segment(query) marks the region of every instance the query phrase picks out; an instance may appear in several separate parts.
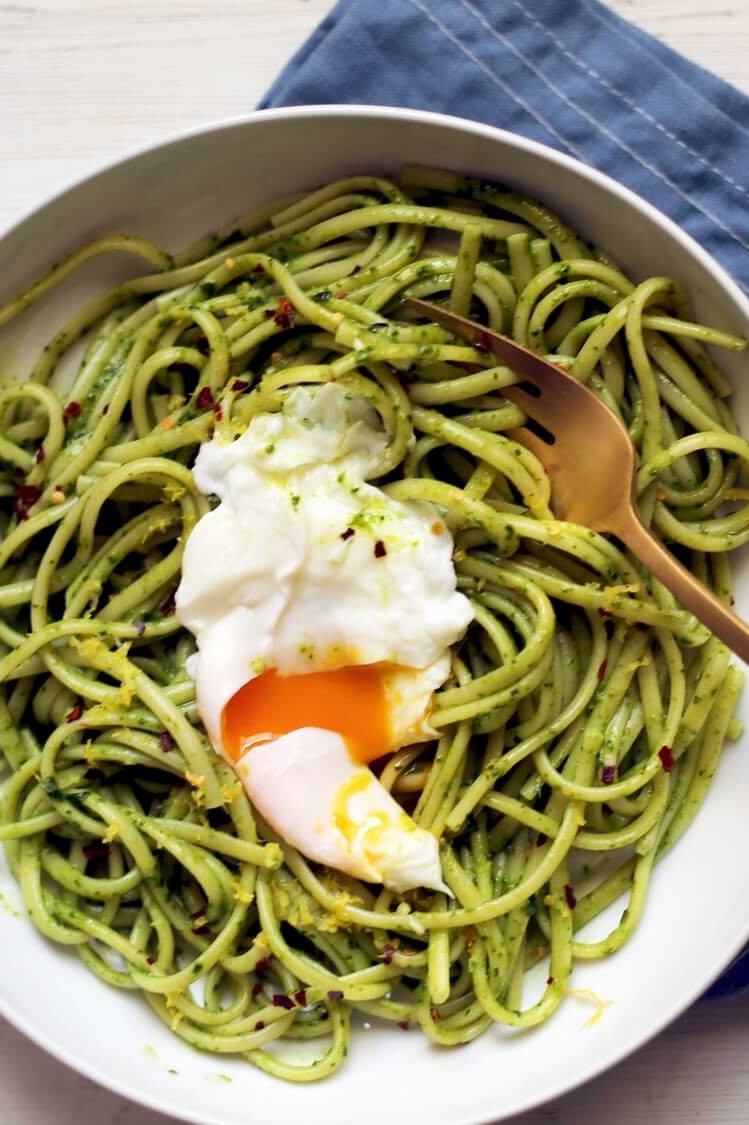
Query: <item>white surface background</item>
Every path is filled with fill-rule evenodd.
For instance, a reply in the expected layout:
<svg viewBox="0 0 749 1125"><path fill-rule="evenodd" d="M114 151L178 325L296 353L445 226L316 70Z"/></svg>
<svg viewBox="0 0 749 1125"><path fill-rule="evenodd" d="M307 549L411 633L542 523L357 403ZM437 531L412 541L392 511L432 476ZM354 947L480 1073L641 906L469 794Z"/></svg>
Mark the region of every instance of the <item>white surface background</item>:
<svg viewBox="0 0 749 1125"><path fill-rule="evenodd" d="M333 4L328 0L87 0L0 0L0 229L61 185L109 160L175 131L252 109L282 64ZM749 995L696 1006L654 1041L613 1070L566 1097L515 1120L515 1125L597 1125L601 1117L610 1125L688 1125L745 1125L749 1116ZM130 1104L74 1074L4 1024L0 1026L0 1125L169 1125L175 1120ZM696 0L608 0L611 7L749 93L749 0L726 0L718 6ZM674 935L674 956L679 957L679 943L689 935ZM248 1119L266 1125L248 1106Z"/></svg>

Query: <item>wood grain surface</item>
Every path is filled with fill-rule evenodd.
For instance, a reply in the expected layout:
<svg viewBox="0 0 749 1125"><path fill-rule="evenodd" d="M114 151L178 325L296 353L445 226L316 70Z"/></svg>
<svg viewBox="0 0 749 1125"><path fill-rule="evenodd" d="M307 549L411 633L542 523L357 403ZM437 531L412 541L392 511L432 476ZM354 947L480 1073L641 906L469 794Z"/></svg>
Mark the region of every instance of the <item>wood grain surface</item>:
<svg viewBox="0 0 749 1125"><path fill-rule="evenodd" d="M63 185L103 163L172 132L243 113L253 107L281 66L333 4L325 0L0 0L0 230ZM749 1116L749 995L695 1006L665 1032L608 1073L553 1103L514 1120L516 1125L597 1125L602 1119L609 1125L747 1125ZM0 1125L167 1125L174 1120L132 1104L66 1069L7 1025L0 1024ZM690 0L608 0L611 8L749 93L749 0L729 0L716 4Z"/></svg>

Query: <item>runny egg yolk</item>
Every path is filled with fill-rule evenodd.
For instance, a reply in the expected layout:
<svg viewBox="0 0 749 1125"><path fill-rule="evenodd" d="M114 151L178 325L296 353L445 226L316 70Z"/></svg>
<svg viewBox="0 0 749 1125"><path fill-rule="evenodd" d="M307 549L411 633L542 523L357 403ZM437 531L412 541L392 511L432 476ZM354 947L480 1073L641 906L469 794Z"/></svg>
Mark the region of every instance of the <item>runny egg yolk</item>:
<svg viewBox="0 0 749 1125"><path fill-rule="evenodd" d="M343 737L353 759L367 764L393 749L388 719L384 681L388 665L372 664L284 676L271 669L249 681L230 699L222 714L222 740L225 753L236 762L252 744L277 738L293 731L312 727L336 732Z"/></svg>

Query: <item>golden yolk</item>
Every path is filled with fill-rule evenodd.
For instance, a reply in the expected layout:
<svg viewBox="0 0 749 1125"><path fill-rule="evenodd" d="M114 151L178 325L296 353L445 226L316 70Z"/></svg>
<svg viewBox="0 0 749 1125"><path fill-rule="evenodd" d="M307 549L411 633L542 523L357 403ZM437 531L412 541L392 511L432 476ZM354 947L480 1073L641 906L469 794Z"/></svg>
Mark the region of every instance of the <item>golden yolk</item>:
<svg viewBox="0 0 749 1125"><path fill-rule="evenodd" d="M269 740L305 727L313 727L337 732L344 738L353 757L364 763L370 762L391 750L383 677L386 666L374 664L319 671L301 675L281 676L274 670L267 671L245 684L228 702L222 716L222 741L227 755L235 761L242 756L248 743Z"/></svg>

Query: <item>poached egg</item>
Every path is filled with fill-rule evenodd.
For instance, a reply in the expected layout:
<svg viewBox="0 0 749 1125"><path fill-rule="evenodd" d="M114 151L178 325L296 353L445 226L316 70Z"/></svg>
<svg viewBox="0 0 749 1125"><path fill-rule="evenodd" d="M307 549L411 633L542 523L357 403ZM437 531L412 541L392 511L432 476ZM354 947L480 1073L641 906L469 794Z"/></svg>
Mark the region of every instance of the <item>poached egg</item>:
<svg viewBox="0 0 749 1125"><path fill-rule="evenodd" d="M200 448L192 473L198 489L220 502L197 523L186 544L176 602L179 619L195 636L198 650L188 661L188 674L195 680L198 709L214 749L233 764L254 805L279 835L310 859L397 891L420 886L444 890L435 837L415 824L369 769L369 763L406 745L436 737L428 721L434 693L450 675L450 646L462 636L473 615L469 601L456 590L451 537L437 509L431 504L396 501L366 479L374 474L387 442L375 410L340 383L292 389L279 412L258 414L236 441L218 435Z"/></svg>

